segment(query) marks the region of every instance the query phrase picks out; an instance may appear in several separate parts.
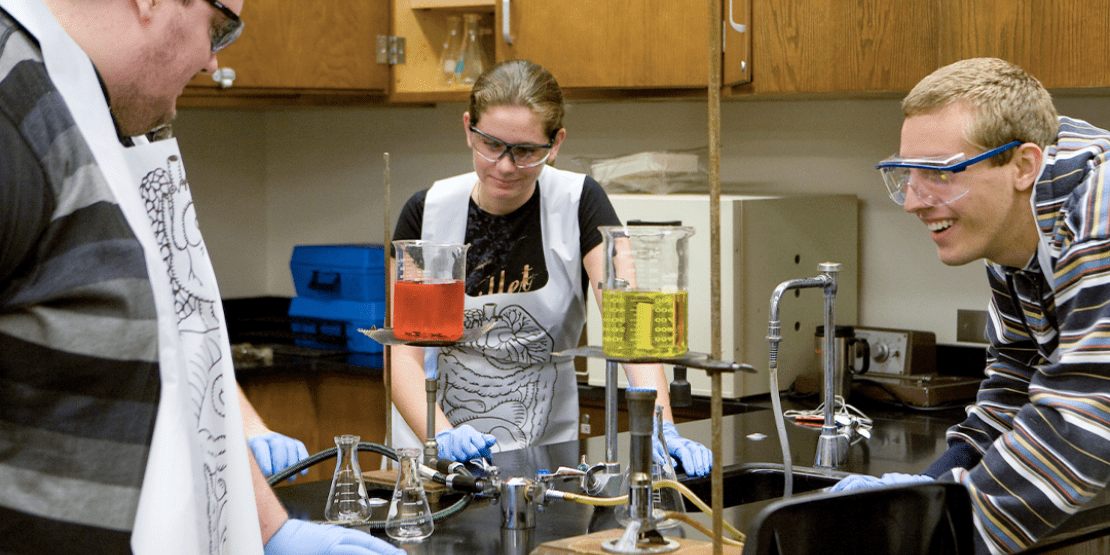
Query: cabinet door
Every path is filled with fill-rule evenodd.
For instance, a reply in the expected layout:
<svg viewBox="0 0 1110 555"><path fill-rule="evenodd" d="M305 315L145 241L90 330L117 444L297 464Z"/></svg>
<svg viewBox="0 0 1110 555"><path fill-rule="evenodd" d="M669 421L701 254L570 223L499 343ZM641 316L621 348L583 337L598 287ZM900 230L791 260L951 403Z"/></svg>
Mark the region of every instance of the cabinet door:
<svg viewBox="0 0 1110 555"><path fill-rule="evenodd" d="M722 62L723 78L722 83L725 87L750 82L751 75L751 0L724 0L722 5L724 29L722 37Z"/></svg>
<svg viewBox="0 0 1110 555"><path fill-rule="evenodd" d="M246 3L242 15L245 22L244 32L237 42L218 54L219 66L234 69L236 77L230 91L237 89L252 89L251 94L260 94L259 89L337 91L387 91L390 77L389 66L376 64L376 36L389 34L389 0L333 1L254 0ZM216 86L210 76L200 75L189 86L207 88Z"/></svg>
<svg viewBox="0 0 1110 555"><path fill-rule="evenodd" d="M936 0L753 0L752 89L757 93L816 93L833 92L906 91L938 66L939 4ZM997 0L1000 4L1011 0Z"/></svg>
<svg viewBox="0 0 1110 555"><path fill-rule="evenodd" d="M405 38L406 61L393 67L393 89L391 99L400 102L466 101L471 85L449 83L441 65L440 58L449 29L447 23L448 17L461 17L469 13L481 14L481 28L480 39L488 61L492 62L493 53L492 34L494 23L493 0L395 0L392 18L394 34Z"/></svg>
<svg viewBox="0 0 1110 555"><path fill-rule="evenodd" d="M942 3L944 30L941 40L941 63L945 64L972 57L997 57L1015 63L1039 79L1048 88L1110 87L1110 44L1105 35L1110 26L1110 0L1083 1L1076 0L1017 2L1010 0L947 0Z"/></svg>
<svg viewBox="0 0 1110 555"><path fill-rule="evenodd" d="M549 69L563 88L687 88L708 86L708 15L706 2L694 0L497 0L496 32L496 59L526 58ZM504 37L506 12L511 43Z"/></svg>

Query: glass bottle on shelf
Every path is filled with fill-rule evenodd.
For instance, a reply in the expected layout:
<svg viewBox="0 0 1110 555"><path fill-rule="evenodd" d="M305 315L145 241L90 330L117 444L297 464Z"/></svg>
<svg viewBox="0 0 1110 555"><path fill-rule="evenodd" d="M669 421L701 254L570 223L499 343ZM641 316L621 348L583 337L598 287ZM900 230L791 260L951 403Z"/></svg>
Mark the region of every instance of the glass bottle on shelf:
<svg viewBox="0 0 1110 555"><path fill-rule="evenodd" d="M482 43L480 31L481 14L464 14L465 27L462 51L456 66L456 84L472 85L490 64Z"/></svg>
<svg viewBox="0 0 1110 555"><path fill-rule="evenodd" d="M446 16L447 32L442 48L440 57L441 77L443 83L449 85L455 83L457 65L462 51L464 34L462 24L462 17L455 15Z"/></svg>
<svg viewBox="0 0 1110 555"><path fill-rule="evenodd" d="M413 448L396 449L399 459L398 477L390 504L385 527L386 534L391 538L402 541L414 541L424 539L432 534L434 527L433 519L419 472L419 462L420 450Z"/></svg>
<svg viewBox="0 0 1110 555"><path fill-rule="evenodd" d="M361 437L354 435L341 435L334 438L337 448L336 466L325 511L325 519L330 522L341 523L354 523L367 521L370 516L370 503L358 460L357 447Z"/></svg>

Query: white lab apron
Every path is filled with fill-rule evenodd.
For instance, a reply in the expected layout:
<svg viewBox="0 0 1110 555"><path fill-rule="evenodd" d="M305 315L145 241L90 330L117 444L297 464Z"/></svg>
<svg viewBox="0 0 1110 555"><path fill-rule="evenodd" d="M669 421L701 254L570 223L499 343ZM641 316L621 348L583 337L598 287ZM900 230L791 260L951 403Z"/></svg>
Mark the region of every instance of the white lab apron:
<svg viewBox="0 0 1110 555"><path fill-rule="evenodd" d="M437 377L437 399L452 425L468 424L479 431L496 436L495 452L577 439L578 397L573 358L554 359L550 353L573 348L578 344L586 315L581 281L582 263L577 212L585 176L545 166L540 176L542 246L549 276L547 284L537 291L491 294L465 298L467 328L479 327L495 320L499 324L484 336L458 347L425 350L425 371ZM461 243L465 240L469 195L478 178L474 172L436 182L426 195L421 239L438 242ZM414 434L394 407L393 441L396 447L419 446L425 433Z"/></svg>
<svg viewBox="0 0 1110 555"><path fill-rule="evenodd" d="M151 445L131 540L133 553L166 555L210 553L262 554L261 538L232 363L215 276L196 222L176 139L126 148L120 144L100 85L91 61L39 0L0 0L0 5L39 41L48 73L58 89L138 241L143 247L157 314L161 389Z"/></svg>

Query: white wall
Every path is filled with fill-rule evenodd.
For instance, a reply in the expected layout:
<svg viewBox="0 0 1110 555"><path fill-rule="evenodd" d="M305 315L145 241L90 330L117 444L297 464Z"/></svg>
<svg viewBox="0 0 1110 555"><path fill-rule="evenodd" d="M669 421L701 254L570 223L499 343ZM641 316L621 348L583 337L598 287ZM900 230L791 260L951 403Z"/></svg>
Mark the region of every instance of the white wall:
<svg viewBox="0 0 1110 555"><path fill-rule="evenodd" d="M228 110L184 110L174 127L181 144L203 227L225 298L264 295L295 295L288 265L294 244L382 242L386 235L383 152L389 152L391 176L390 228L407 197L438 179L471 170L471 154L465 145L461 120L464 104L448 103L433 107L403 108ZM950 269L939 262L924 226L888 199L873 164L897 151L901 118L897 99L730 101L722 105L722 187L733 192L828 192L856 194L860 199L860 309L857 324L934 331L940 343L955 343L956 309L985 309L988 294L980 263ZM601 157L652 150L693 148L707 145L707 111L704 101L572 103L565 121L568 132L557 166L580 171L574 157ZM1059 112L1110 127L1110 104L1105 96L1057 98Z"/></svg>

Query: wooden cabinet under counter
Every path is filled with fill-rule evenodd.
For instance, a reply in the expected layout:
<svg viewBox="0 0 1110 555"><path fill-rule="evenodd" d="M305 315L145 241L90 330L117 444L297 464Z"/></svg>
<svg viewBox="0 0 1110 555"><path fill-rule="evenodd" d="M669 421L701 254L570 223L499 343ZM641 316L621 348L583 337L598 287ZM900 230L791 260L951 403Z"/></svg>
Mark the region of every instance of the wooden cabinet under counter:
<svg viewBox="0 0 1110 555"><path fill-rule="evenodd" d="M385 396L380 369L374 374L323 371L301 372L269 372L265 373L237 372L238 380L248 399L270 429L304 442L310 455L335 447L334 436L346 434L360 435L361 441L381 444L384 440ZM297 477L297 482L331 479L335 468L334 459L311 466L307 475ZM361 452L360 462L363 472L380 469L381 456L375 453Z"/></svg>

